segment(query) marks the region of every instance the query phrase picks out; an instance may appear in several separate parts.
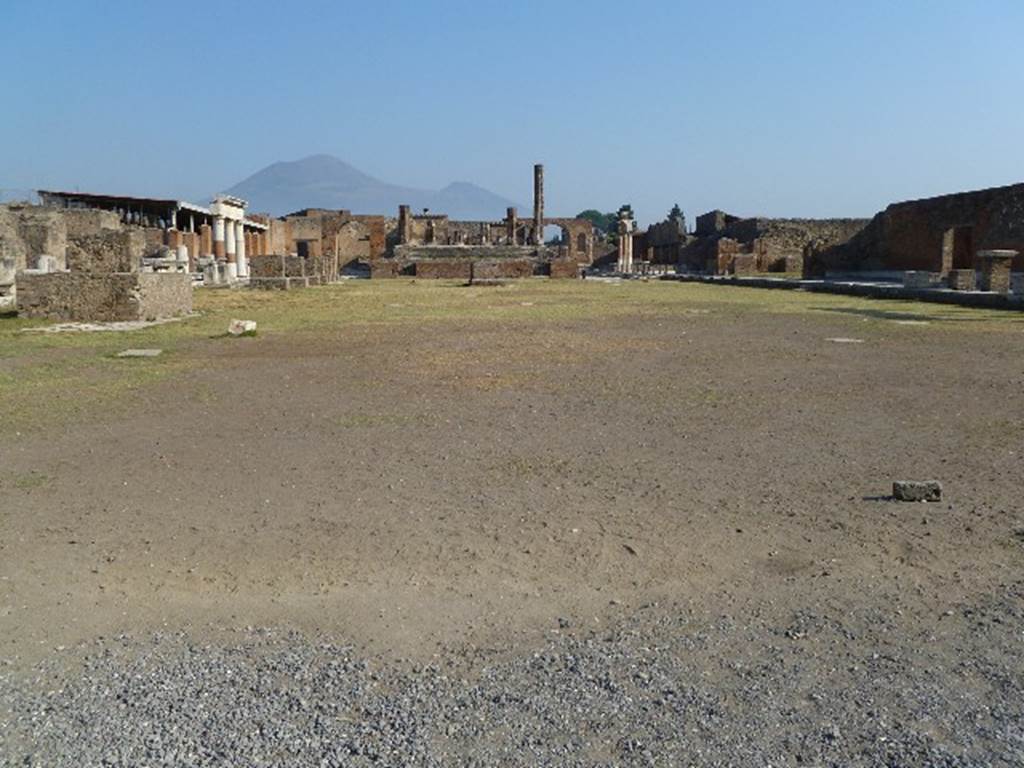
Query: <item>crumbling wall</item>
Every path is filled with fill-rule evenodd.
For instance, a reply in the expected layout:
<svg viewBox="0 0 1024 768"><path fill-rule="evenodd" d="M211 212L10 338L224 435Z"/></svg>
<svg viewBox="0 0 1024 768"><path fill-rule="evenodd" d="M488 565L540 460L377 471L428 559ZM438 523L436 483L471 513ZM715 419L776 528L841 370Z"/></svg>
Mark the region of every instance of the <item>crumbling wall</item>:
<svg viewBox="0 0 1024 768"><path fill-rule="evenodd" d="M66 264L67 234L66 221L62 211L40 206L18 205L0 205L0 256L5 256L14 260L16 270L34 268L36 256L49 255L55 258L58 269L64 269Z"/></svg>
<svg viewBox="0 0 1024 768"><path fill-rule="evenodd" d="M68 239L66 256L67 268L73 271L105 273L138 271L143 256L148 254L147 238L143 232L137 229L124 229L122 230L105 230L96 234L80 235Z"/></svg>
<svg viewBox="0 0 1024 768"><path fill-rule="evenodd" d="M42 273L20 272L17 277L17 306L19 315L26 317L78 321L115 321L149 319L185 314L191 311L191 279L185 273L84 273L68 272Z"/></svg>

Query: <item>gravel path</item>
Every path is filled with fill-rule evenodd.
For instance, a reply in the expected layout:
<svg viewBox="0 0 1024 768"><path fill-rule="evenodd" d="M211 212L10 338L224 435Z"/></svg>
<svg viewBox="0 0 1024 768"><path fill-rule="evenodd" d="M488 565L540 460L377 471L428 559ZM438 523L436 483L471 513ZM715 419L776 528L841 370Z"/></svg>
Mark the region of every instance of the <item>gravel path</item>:
<svg viewBox="0 0 1024 768"><path fill-rule="evenodd" d="M968 606L935 620L942 630L908 638L896 618L870 609L838 617L804 612L775 615L769 605L735 616L697 620L682 606L646 606L607 631L581 631L564 619L543 645L529 650L449 650L432 665L358 658L350 648L284 632L255 629L231 644L196 646L180 635L156 637L143 642L122 638L85 657L84 669L66 660L52 659L28 676L8 672L0 681L1 754L4 765L88 766L639 765L733 765L998 766L1024 765L1024 671L1020 644L1024 615L1024 587L1015 584L983 605Z"/></svg>

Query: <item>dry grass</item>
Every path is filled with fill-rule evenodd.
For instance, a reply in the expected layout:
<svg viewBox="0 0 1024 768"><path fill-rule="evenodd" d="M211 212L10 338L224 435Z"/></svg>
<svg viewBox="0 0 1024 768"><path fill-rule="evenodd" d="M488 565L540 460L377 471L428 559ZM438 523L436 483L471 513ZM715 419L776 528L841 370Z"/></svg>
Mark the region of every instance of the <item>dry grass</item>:
<svg viewBox="0 0 1024 768"><path fill-rule="evenodd" d="M0 397L5 405L0 435L71 420L100 409L114 414L146 387L200 365L215 364L220 345L252 343L284 333L303 341L343 338L355 334L371 340L378 329L405 325L462 324L503 333L544 325L545 334L533 348L537 355L569 358L610 352L622 340L593 338L579 332L579 321L617 316L648 317L658 321L689 323L702 316L725 316L753 322L766 314L797 314L857 322L856 332L883 338L897 334L944 332L1024 333L1024 314L910 302L870 300L852 297L653 281L624 282L524 280L499 287L468 287L450 281L350 281L329 287L286 292L200 290L195 297L198 318L130 332L39 334L22 332L46 323L0 317ZM529 360L503 366L499 351L479 350L467 380L484 389L519 386L530 378ZM464 359L419 357L407 362L431 377L459 376ZM261 337L240 342L222 335L232 317L257 320ZM129 347L157 347L165 350L161 358L136 360L116 359L115 353ZM550 328L571 324L564 338L553 338Z"/></svg>

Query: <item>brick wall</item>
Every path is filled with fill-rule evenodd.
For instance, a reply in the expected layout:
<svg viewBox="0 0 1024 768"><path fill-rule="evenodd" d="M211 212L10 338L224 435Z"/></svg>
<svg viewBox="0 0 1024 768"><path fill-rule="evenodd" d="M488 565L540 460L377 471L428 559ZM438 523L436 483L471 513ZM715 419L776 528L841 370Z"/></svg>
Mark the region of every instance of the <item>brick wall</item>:
<svg viewBox="0 0 1024 768"><path fill-rule="evenodd" d="M533 259L485 259L473 262L472 267L472 276L473 280L486 279L511 279L533 277L537 265Z"/></svg>

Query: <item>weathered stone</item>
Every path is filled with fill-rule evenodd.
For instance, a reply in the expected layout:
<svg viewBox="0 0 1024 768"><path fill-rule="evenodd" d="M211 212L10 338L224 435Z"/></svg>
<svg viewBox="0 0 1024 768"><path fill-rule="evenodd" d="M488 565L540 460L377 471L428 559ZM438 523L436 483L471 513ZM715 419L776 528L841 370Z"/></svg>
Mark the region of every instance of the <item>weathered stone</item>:
<svg viewBox="0 0 1024 768"><path fill-rule="evenodd" d="M251 335L256 333L257 327L256 321L246 320L232 319L229 324L228 329L228 334L234 336Z"/></svg>
<svg viewBox="0 0 1024 768"><path fill-rule="evenodd" d="M942 486L940 481L894 481L893 486L893 496L896 500L914 502L921 501L936 502L942 499Z"/></svg>
<svg viewBox="0 0 1024 768"><path fill-rule="evenodd" d="M189 314L192 308L192 289L190 276L185 273L86 273L70 272L32 273L23 271L17 275L16 284L17 307L20 315L27 317L82 321L148 320Z"/></svg>
<svg viewBox="0 0 1024 768"><path fill-rule="evenodd" d="M138 349L127 349L117 354L117 358L151 358L156 357L162 354L162 350L154 348L140 348Z"/></svg>
<svg viewBox="0 0 1024 768"><path fill-rule="evenodd" d="M980 267L981 275L980 286L981 290L1004 294L1010 291L1010 279L1012 264L1019 252L1012 250L988 250L978 252L977 257Z"/></svg>
<svg viewBox="0 0 1024 768"><path fill-rule="evenodd" d="M948 278L948 285L952 290L963 291L971 291L975 290L976 284L976 274L974 268L970 269L954 269L949 271Z"/></svg>

